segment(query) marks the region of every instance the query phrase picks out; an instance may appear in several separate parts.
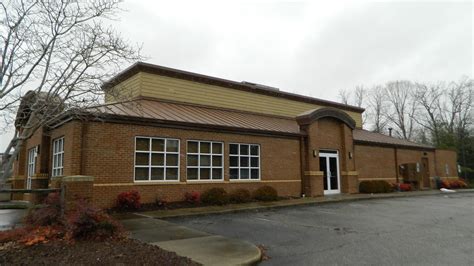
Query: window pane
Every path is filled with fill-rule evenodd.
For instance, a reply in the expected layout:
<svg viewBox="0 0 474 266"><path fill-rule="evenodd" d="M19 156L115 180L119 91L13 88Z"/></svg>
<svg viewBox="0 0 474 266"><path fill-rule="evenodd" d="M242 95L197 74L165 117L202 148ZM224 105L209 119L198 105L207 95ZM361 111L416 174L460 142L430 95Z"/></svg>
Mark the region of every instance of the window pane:
<svg viewBox="0 0 474 266"><path fill-rule="evenodd" d="M167 154L166 157L166 165L169 166L178 166L178 154Z"/></svg>
<svg viewBox="0 0 474 266"><path fill-rule="evenodd" d="M259 177L259 170L257 169L252 169L251 172L251 179L258 179Z"/></svg>
<svg viewBox="0 0 474 266"><path fill-rule="evenodd" d="M210 155L201 155L200 158L200 166L210 166Z"/></svg>
<svg viewBox="0 0 474 266"><path fill-rule="evenodd" d="M230 169L230 179L238 179L238 169Z"/></svg>
<svg viewBox="0 0 474 266"><path fill-rule="evenodd" d="M251 145L251 155L259 155L259 146L257 145Z"/></svg>
<svg viewBox="0 0 474 266"><path fill-rule="evenodd" d="M164 155L162 154L152 154L152 163L150 163L154 166L163 166L164 164Z"/></svg>
<svg viewBox="0 0 474 266"><path fill-rule="evenodd" d="M212 153L215 154L222 154L222 143L213 143L212 146Z"/></svg>
<svg viewBox="0 0 474 266"><path fill-rule="evenodd" d="M167 146L166 148L167 152L178 152L179 148L179 141L177 140L167 140Z"/></svg>
<svg viewBox="0 0 474 266"><path fill-rule="evenodd" d="M248 155L249 153L249 147L248 145L240 144L240 155Z"/></svg>
<svg viewBox="0 0 474 266"><path fill-rule="evenodd" d="M215 166L222 166L222 156L214 156L216 155L212 156L212 165Z"/></svg>
<svg viewBox="0 0 474 266"><path fill-rule="evenodd" d="M190 141L189 143L188 141L188 145L187 152L190 153L198 153L198 142Z"/></svg>
<svg viewBox="0 0 474 266"><path fill-rule="evenodd" d="M240 169L240 179L249 179L249 169Z"/></svg>
<svg viewBox="0 0 474 266"><path fill-rule="evenodd" d="M190 166L198 166L198 155L188 155L187 158L187 165Z"/></svg>
<svg viewBox="0 0 474 266"><path fill-rule="evenodd" d="M201 168L200 171L200 178L201 180L205 180L210 179L210 169L208 168Z"/></svg>
<svg viewBox="0 0 474 266"><path fill-rule="evenodd" d="M164 180L164 168L152 168L151 171L151 180Z"/></svg>
<svg viewBox="0 0 474 266"><path fill-rule="evenodd" d="M200 142L200 153L210 153L210 148L211 150L210 146L211 147L209 142Z"/></svg>
<svg viewBox="0 0 474 266"><path fill-rule="evenodd" d="M230 156L230 166L233 167L237 167L238 165L238 157L236 156Z"/></svg>
<svg viewBox="0 0 474 266"><path fill-rule="evenodd" d="M197 180L198 178L198 169L196 168L188 168L187 171L187 179L190 180Z"/></svg>
<svg viewBox="0 0 474 266"><path fill-rule="evenodd" d="M230 144L230 154L238 154L238 144Z"/></svg>
<svg viewBox="0 0 474 266"><path fill-rule="evenodd" d="M136 153L136 165L148 165L149 163L149 154L147 153Z"/></svg>
<svg viewBox="0 0 474 266"><path fill-rule="evenodd" d="M222 169L213 169L212 172L212 179L222 179Z"/></svg>
<svg viewBox="0 0 474 266"><path fill-rule="evenodd" d="M259 167L259 158L257 157L251 157L251 166L254 167Z"/></svg>
<svg viewBox="0 0 474 266"><path fill-rule="evenodd" d="M155 151L163 152L164 150L164 139L152 139L152 150Z"/></svg>
<svg viewBox="0 0 474 266"><path fill-rule="evenodd" d="M243 167L248 167L249 165L249 157L240 157L240 166Z"/></svg>
<svg viewBox="0 0 474 266"><path fill-rule="evenodd" d="M148 168L135 168L135 180L148 180Z"/></svg>
<svg viewBox="0 0 474 266"><path fill-rule="evenodd" d="M149 139L147 138L137 138L136 141L136 150L149 151Z"/></svg>
<svg viewBox="0 0 474 266"><path fill-rule="evenodd" d="M178 180L178 168L167 168L166 171L166 180Z"/></svg>

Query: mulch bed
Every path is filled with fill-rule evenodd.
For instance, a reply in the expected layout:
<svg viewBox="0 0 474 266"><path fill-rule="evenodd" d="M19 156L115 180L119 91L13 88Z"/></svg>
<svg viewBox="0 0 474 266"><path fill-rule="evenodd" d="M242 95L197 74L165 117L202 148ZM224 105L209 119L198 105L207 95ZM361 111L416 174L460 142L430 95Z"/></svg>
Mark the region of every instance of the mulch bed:
<svg viewBox="0 0 474 266"><path fill-rule="evenodd" d="M178 256L176 253L163 250L156 246L145 244L135 240L126 239L118 241L107 241L103 242L83 241L79 241L72 244L64 241L57 241L39 244L27 247L10 243L4 244L0 244L0 265L95 265L162 265L200 265L187 258Z"/></svg>

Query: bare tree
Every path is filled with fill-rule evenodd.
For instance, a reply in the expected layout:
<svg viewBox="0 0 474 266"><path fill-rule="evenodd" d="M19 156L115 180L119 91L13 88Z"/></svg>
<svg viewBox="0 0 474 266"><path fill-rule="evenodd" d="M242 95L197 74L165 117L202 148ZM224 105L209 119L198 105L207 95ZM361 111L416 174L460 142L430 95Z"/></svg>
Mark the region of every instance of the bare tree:
<svg viewBox="0 0 474 266"><path fill-rule="evenodd" d="M367 110L369 123L373 125L373 131L379 133L383 133L388 123L387 112L388 114L387 98L386 93L383 86L377 85L370 90L368 94L368 106Z"/></svg>
<svg viewBox="0 0 474 266"><path fill-rule="evenodd" d="M339 96L340 102L346 105L348 105L350 104L351 94L352 94L350 90L344 89L340 89L338 95L339 93Z"/></svg>
<svg viewBox="0 0 474 266"><path fill-rule="evenodd" d="M415 89L413 94L414 100L420 106L422 110L420 115L412 117L418 124L431 133L431 138L435 145L439 145L440 137L440 131L442 127L441 115L442 115L441 105L445 91L445 83L441 82L436 83L438 84L431 84L415 83Z"/></svg>
<svg viewBox="0 0 474 266"><path fill-rule="evenodd" d="M5 172L2 180L9 176L13 159L24 144L38 129L55 121L66 111L73 112L97 104L102 99L103 95L100 85L117 71L125 61L134 61L139 59L139 47L133 47L111 28L104 25L104 20L113 19L119 9L120 0L68 1L9 0L0 2L1 59L0 64L0 111L3 119L20 107L15 123L18 130L6 150L5 155L13 153L4 165Z"/></svg>
<svg viewBox="0 0 474 266"><path fill-rule="evenodd" d="M409 81L397 81L393 82L386 83L385 91L387 95L388 102L392 112L388 117L389 121L395 125L397 134L402 138L407 140L411 140L414 136L415 130L415 123L414 119L413 119L417 112L417 105L412 96L411 92L414 88L414 84Z"/></svg>

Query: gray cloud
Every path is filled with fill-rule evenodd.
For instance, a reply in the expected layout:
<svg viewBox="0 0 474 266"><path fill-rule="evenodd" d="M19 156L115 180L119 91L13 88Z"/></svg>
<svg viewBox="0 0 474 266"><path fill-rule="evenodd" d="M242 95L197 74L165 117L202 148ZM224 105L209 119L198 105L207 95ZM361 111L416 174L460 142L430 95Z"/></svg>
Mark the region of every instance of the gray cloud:
<svg viewBox="0 0 474 266"><path fill-rule="evenodd" d="M444 2L439 3L421 2L357 2L353 1L257 2L245 1L241 2L169 1L133 1L125 1L123 8L128 11L120 15L120 20L113 23L114 27L132 42L143 43L143 53L149 57L148 62L229 79L252 81L280 88L284 90L332 100L336 100L338 88L352 88L361 84L370 85L397 79L408 79L422 81L455 80L464 75L473 75L473 4L469 2ZM0 149L6 146L8 136L3 134L0 138Z"/></svg>

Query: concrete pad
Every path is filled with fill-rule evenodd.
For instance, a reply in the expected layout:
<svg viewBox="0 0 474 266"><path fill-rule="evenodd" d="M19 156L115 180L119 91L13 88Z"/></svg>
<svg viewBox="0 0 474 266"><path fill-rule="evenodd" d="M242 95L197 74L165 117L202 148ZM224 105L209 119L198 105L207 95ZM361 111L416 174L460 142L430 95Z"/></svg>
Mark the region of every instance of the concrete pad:
<svg viewBox="0 0 474 266"><path fill-rule="evenodd" d="M227 238L215 235L213 236L201 237L197 238L159 242L151 243L169 251L176 252L178 255L187 257L195 261L204 265L253 265L260 261L261 255L261 251L254 245L248 242L244 241Z"/></svg>
<svg viewBox="0 0 474 266"><path fill-rule="evenodd" d="M135 230L131 231L131 238L132 238L148 243L162 241L178 240L183 239L201 237L210 235L206 233L185 227L176 225L171 226L165 226L153 228L139 230Z"/></svg>
<svg viewBox="0 0 474 266"><path fill-rule="evenodd" d="M120 220L120 222L125 228L126 229L130 231L148 229L159 229L164 227L173 226L174 224L161 220L157 219L145 218L134 218L136 219L132 219Z"/></svg>

